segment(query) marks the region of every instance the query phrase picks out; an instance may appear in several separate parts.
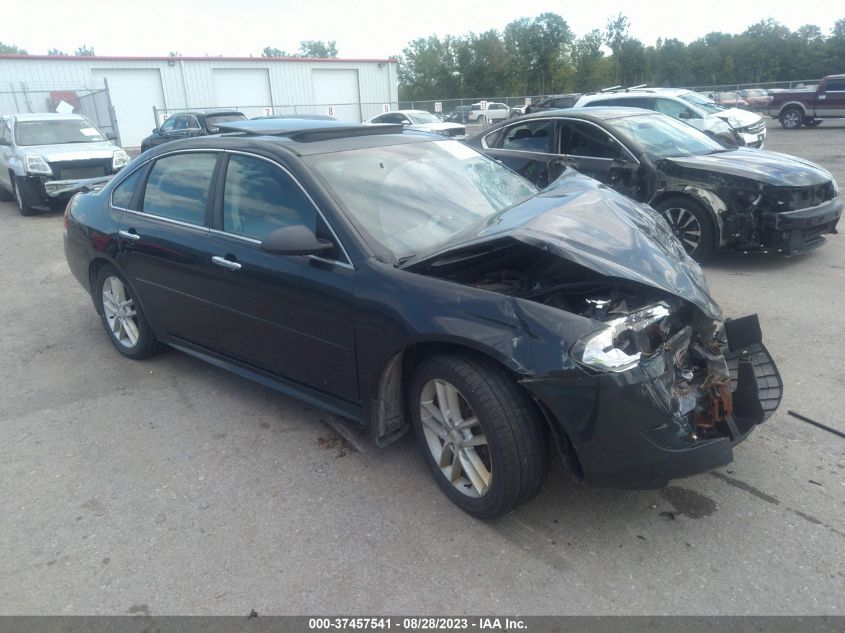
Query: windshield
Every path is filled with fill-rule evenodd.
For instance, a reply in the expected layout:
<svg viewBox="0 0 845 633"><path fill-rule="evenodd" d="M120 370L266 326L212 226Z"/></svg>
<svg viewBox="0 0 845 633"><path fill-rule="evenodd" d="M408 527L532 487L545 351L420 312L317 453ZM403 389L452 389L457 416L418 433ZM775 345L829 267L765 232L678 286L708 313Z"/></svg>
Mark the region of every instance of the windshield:
<svg viewBox="0 0 845 633"><path fill-rule="evenodd" d="M416 112L412 113L406 113L406 116L415 124L439 123L440 119L434 115L426 112Z"/></svg>
<svg viewBox="0 0 845 633"><path fill-rule="evenodd" d="M679 98L704 110L709 113L716 113L720 112L724 109L718 105L712 100L699 93L693 92L690 92L679 95Z"/></svg>
<svg viewBox="0 0 845 633"><path fill-rule="evenodd" d="M308 161L335 197L342 202L351 220L374 240L392 253L397 260L432 252L449 243L457 233L525 200L538 192L535 187L503 166L456 141L445 140L352 150L308 157Z"/></svg>
<svg viewBox="0 0 845 633"><path fill-rule="evenodd" d="M105 142L107 138L88 121L84 119L51 119L53 120L18 121L15 126L16 145L23 146L80 143Z"/></svg>
<svg viewBox="0 0 845 633"><path fill-rule="evenodd" d="M634 146L639 146L653 158L662 158L709 154L719 151L725 151L724 147L706 135L687 124L662 114L645 114L615 119L608 121L616 132Z"/></svg>

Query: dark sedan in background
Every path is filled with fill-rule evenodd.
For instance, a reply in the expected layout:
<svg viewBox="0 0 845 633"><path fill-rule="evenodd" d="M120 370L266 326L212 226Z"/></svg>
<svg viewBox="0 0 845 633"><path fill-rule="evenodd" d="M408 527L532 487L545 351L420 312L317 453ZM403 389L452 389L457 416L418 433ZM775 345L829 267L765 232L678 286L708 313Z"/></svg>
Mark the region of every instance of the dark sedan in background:
<svg viewBox="0 0 845 633"><path fill-rule="evenodd" d="M194 111L182 112L171 115L160 127L153 129L151 135L142 140L141 148L142 152L154 147L168 142L212 134L216 134L220 131L219 125L234 121L246 120L246 116L240 112L232 110L215 110L213 111Z"/></svg>
<svg viewBox="0 0 845 633"><path fill-rule="evenodd" d="M799 252L822 243L824 234L835 233L843 205L833 176L817 164L787 155L750 148L728 148L682 122L662 114L638 108L598 107L536 113L497 125L466 142L493 157L541 187L547 186L569 165L639 202L647 203L661 213L690 255L700 261L719 248L748 252Z"/></svg>
<svg viewBox="0 0 845 633"><path fill-rule="evenodd" d="M65 252L71 272L90 294L113 346L127 358L142 359L163 343L362 424L381 447L413 427L429 470L446 495L465 511L485 519L505 513L538 493L548 470L550 446L556 446L571 474L597 485L631 488L664 486L669 479L701 472L731 462L732 448L779 406L781 383L754 316L724 322L701 271L654 212L571 170L543 193L516 174L458 141L392 126L366 126L330 121L272 119L229 124L230 134L175 142L141 155L100 192L74 196L66 212Z"/></svg>

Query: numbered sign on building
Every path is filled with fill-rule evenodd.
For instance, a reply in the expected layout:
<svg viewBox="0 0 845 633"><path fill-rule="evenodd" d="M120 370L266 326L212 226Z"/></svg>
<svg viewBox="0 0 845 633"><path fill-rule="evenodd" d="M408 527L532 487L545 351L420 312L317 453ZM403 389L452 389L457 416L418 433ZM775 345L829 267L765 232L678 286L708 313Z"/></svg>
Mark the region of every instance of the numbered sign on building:
<svg viewBox="0 0 845 633"><path fill-rule="evenodd" d="M266 107L264 109L263 107L264 116L271 116L273 113L272 108Z"/></svg>
<svg viewBox="0 0 845 633"><path fill-rule="evenodd" d="M390 112L390 104L383 104L382 107L382 112L385 113Z"/></svg>
<svg viewBox="0 0 845 633"><path fill-rule="evenodd" d="M333 105L329 105L328 107L327 105L327 115L330 116L335 116L335 108Z"/></svg>
<svg viewBox="0 0 845 633"><path fill-rule="evenodd" d="M525 98L525 102L524 104L526 107L531 105L532 104L532 100L531 97L527 97Z"/></svg>
<svg viewBox="0 0 845 633"><path fill-rule="evenodd" d="M488 103L486 100L482 100L480 103L480 109L483 110L487 110L488 108Z"/></svg>
<svg viewBox="0 0 845 633"><path fill-rule="evenodd" d="M440 113L443 111L442 108L442 102L435 102L434 105L434 110L436 113Z"/></svg>

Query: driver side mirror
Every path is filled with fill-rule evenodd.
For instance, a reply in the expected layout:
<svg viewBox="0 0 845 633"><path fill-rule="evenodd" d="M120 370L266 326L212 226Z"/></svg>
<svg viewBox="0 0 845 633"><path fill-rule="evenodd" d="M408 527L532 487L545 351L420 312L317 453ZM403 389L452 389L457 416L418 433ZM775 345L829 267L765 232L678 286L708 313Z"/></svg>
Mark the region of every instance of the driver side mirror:
<svg viewBox="0 0 845 633"><path fill-rule="evenodd" d="M118 140L117 139L117 135L113 132L106 132L105 137L106 135L107 140L112 141Z"/></svg>
<svg viewBox="0 0 845 633"><path fill-rule="evenodd" d="M261 248L266 252L279 255L320 255L332 250L335 246L330 241L318 239L314 233L307 227L303 225L291 225L274 230L262 241Z"/></svg>
<svg viewBox="0 0 845 633"><path fill-rule="evenodd" d="M689 119L693 118L692 114L688 111L681 111L679 114L679 118L682 119Z"/></svg>

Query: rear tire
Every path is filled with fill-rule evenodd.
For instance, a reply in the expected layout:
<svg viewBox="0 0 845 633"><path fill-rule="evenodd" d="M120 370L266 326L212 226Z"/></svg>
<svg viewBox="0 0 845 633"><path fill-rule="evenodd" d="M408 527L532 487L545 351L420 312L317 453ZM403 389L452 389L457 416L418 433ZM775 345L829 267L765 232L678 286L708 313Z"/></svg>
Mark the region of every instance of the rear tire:
<svg viewBox="0 0 845 633"><path fill-rule="evenodd" d="M545 425L534 403L505 370L486 358L474 355L455 353L434 356L422 362L413 374L408 393L411 419L419 445L429 470L444 493L465 512L482 519L490 519L508 512L535 496L546 478L549 464L549 451Z"/></svg>
<svg viewBox="0 0 845 633"><path fill-rule="evenodd" d="M696 201L686 196L671 196L654 205L654 207L666 221L672 233L678 238L688 255L697 261L702 262L715 251L716 241L714 224L709 212Z"/></svg>
<svg viewBox="0 0 845 633"><path fill-rule="evenodd" d="M132 359L142 359L154 353L158 347L157 340L144 315L139 302L135 299L134 292L121 274L112 265L105 265L98 272L94 286L94 298L96 307L104 327L114 347L123 355Z"/></svg>
<svg viewBox="0 0 845 633"><path fill-rule="evenodd" d="M803 123L805 118L802 111L797 108L788 108L781 113L779 119L783 128L788 129L799 129Z"/></svg>

